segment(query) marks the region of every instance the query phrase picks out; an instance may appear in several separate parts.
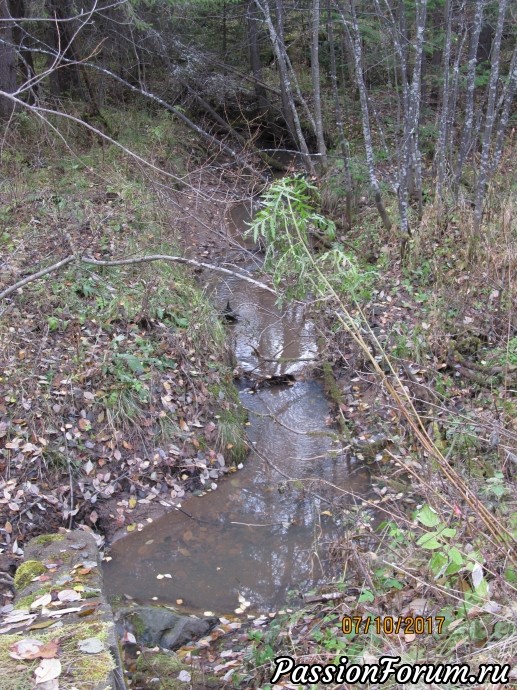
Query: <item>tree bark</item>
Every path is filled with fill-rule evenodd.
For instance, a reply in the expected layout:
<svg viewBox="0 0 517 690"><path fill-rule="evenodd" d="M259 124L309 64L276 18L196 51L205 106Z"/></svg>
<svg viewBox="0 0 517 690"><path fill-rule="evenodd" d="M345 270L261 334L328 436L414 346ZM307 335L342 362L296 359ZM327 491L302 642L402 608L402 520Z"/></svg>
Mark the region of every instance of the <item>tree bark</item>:
<svg viewBox="0 0 517 690"><path fill-rule="evenodd" d="M489 180L489 165L490 149L496 109L496 98L498 85L500 64L500 48L508 0L500 0L497 25L492 48L491 59L492 63L488 85L488 94L485 118L485 123L482 138L482 147L476 192L474 214L474 237L478 236L480 231L483 213L483 209L486 187Z"/></svg>
<svg viewBox="0 0 517 690"><path fill-rule="evenodd" d="M352 183L349 156L349 147L345 135L342 110L339 95L334 38L334 31L331 4L330 0L327 0L327 29L329 45L330 59L330 73L334 103L334 108L336 124L343 162L343 178L345 193L345 227L350 230L352 227Z"/></svg>
<svg viewBox="0 0 517 690"><path fill-rule="evenodd" d="M418 215L419 220L422 220L423 211L422 184L421 155L419 144L419 135L421 92L422 63L427 5L427 0L417 0L416 30L414 64L411 87L409 97L409 135L408 139L410 168L410 190L417 201Z"/></svg>
<svg viewBox="0 0 517 690"><path fill-rule="evenodd" d="M314 168L304 135L302 130L300 121L294 100L289 73L285 45L274 26L269 9L268 0L256 0L258 6L262 12L268 29L277 61L280 76L283 99L290 115L290 119L293 124L296 141L303 156L304 164L308 172L313 175L315 174ZM277 0L277 20L282 31L283 27L282 0Z"/></svg>
<svg viewBox="0 0 517 690"><path fill-rule="evenodd" d="M7 21L11 16L7 0L0 0L0 90L10 94L16 92L16 53L13 41L13 22ZM5 98L0 97L0 119L8 119L11 115L13 111L13 103Z"/></svg>
<svg viewBox="0 0 517 690"><path fill-rule="evenodd" d="M34 78L35 74L33 55L24 45L26 37L26 33L22 28L18 22L15 22L12 29L13 35L13 41L15 45L18 59L18 65L21 74L22 82L27 83ZM11 16L18 19L26 16L24 0L8 0L8 5ZM34 104L38 89L37 85L28 90L27 101Z"/></svg>
<svg viewBox="0 0 517 690"><path fill-rule="evenodd" d="M485 0L476 0L475 14L471 32L468 61L464 119L455 176L455 190L457 191L460 183L465 161L472 144L472 136L474 117L474 101L477 54L480 32L481 32Z"/></svg>
<svg viewBox="0 0 517 690"><path fill-rule="evenodd" d="M50 75L51 92L54 97L59 98L68 94L77 94L80 90L80 77L78 67L75 63L76 59L69 23L61 21L55 22L50 21L48 32L48 43L57 55L61 55L72 63L53 70ZM69 0L46 0L46 7L51 18L62 20L72 16L75 14Z"/></svg>
<svg viewBox="0 0 517 690"><path fill-rule="evenodd" d="M327 166L327 153L324 136L321 97L321 87L319 61L319 40L320 18L320 0L313 0L312 15L312 31L311 54L311 71L313 86L314 110L314 117L320 166L324 171Z"/></svg>
<svg viewBox="0 0 517 690"><path fill-rule="evenodd" d="M443 191L446 169L446 147L448 136L450 89L450 68L451 40L452 4L451 0L446 0L445 9L446 35L445 44L443 52L443 62L444 76L442 92L440 117L437 141L435 153L436 181L436 199L439 205L442 203Z"/></svg>
<svg viewBox="0 0 517 690"><path fill-rule="evenodd" d="M266 112L269 108L269 102L267 96L266 90L263 85L262 64L260 55L259 32L259 24L257 14L257 8L255 0L249 0L247 7L247 24L250 66L254 79L254 88L258 107L261 112Z"/></svg>
<svg viewBox="0 0 517 690"><path fill-rule="evenodd" d="M353 48L356 80L359 92L361 109L361 115L365 152L371 188L374 196L374 201L380 217L384 226L387 230L391 230L392 224L382 199L380 187L375 168L375 163L371 131L368 103L368 97L363 72L363 60L361 40L355 7L355 0L349 0L349 7L351 19L350 25L351 31L351 40ZM336 0L337 6L340 12L345 28L348 28L346 16L342 6L340 0Z"/></svg>
<svg viewBox="0 0 517 690"><path fill-rule="evenodd" d="M517 45L516 43L512 57L507 83L503 95L503 102L501 114L498 122L495 147L489 175L493 175L499 164L503 148L505 131L507 127L513 101L517 88Z"/></svg>

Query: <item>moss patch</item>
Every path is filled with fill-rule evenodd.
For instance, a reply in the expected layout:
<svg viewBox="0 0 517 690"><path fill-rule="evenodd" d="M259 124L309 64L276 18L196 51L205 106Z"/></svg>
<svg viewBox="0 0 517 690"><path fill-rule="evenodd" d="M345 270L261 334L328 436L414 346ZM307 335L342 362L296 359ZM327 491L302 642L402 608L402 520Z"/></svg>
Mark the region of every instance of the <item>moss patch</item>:
<svg viewBox="0 0 517 690"><path fill-rule="evenodd" d="M93 690L98 687L105 688L110 673L115 667L115 663L108 649L97 654L86 654L78 649L78 642L93 637L99 638L102 642L107 643L108 638L109 624L102 622L76 624L53 630L42 631L31 636L45 643L54 640L60 640L60 659L62 666L62 673L59 679L60 690L71 690L75 688L79 690ZM39 664L41 660L21 661L12 659L9 655L9 646L21 640L19 635L5 635L0 637L0 687L4 690L31 690L34 686L34 670Z"/></svg>
<svg viewBox="0 0 517 690"><path fill-rule="evenodd" d="M187 686L193 690L215 690L221 687L220 682L216 677L206 675L200 670L181 662L173 652L166 653L162 652L155 653L145 652L138 659L135 680L139 687L144 689L156 688L157 684L151 680L159 677L159 687L163 690L184 690ZM187 685L184 681L178 680L178 676L183 669L191 675L191 682Z"/></svg>
<svg viewBox="0 0 517 690"><path fill-rule="evenodd" d="M47 593L52 589L52 585L48 583L48 585L39 589L31 594L16 600L14 607L16 609L29 609L31 605L38 597L42 596Z"/></svg>
<svg viewBox="0 0 517 690"><path fill-rule="evenodd" d="M37 537L33 539L34 543L41 545L46 545L51 543L60 542L64 539L64 534L44 534Z"/></svg>
<svg viewBox="0 0 517 690"><path fill-rule="evenodd" d="M20 590L29 585L34 578L44 573L47 570L41 561L29 560L20 565L16 571L14 581L16 589Z"/></svg>

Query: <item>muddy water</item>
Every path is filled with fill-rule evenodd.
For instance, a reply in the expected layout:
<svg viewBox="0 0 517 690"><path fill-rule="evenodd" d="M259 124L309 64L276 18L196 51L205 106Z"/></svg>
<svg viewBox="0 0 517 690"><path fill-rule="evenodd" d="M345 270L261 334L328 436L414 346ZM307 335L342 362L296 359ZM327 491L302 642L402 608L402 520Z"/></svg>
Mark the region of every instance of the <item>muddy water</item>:
<svg viewBox="0 0 517 690"><path fill-rule="evenodd" d="M303 305L295 305L282 312L278 310L271 295L235 278L209 284L214 301L222 311L228 302L239 320L232 328L235 352L240 368L245 374L240 383L241 402L249 411L249 438L252 449L243 470L228 475L215 491L201 497L193 497L183 503L182 510L170 513L138 533L134 533L114 544L106 573L107 592L112 595L124 593L144 602L156 597L162 602L173 603L180 598L187 610L227 613L237 608L239 594L251 603L251 612L274 610L285 604L290 591L301 592L325 575L326 546L342 533L336 503L351 502L349 492L363 496L368 490L368 473L343 452L337 433L328 424L329 407L320 381L304 380L304 370L318 354L315 326L307 319ZM254 390L254 377L272 377L289 374L297 379L289 384L265 386Z"/></svg>

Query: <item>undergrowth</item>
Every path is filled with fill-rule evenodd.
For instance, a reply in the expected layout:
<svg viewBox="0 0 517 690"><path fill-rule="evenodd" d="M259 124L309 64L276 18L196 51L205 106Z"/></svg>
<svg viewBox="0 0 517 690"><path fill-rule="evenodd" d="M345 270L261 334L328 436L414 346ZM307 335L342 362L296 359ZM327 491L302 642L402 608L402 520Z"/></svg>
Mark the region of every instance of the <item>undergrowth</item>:
<svg viewBox="0 0 517 690"><path fill-rule="evenodd" d="M172 477L182 472L184 459L193 456L208 465L217 461L228 466L243 459L246 451L243 415L233 387L225 330L211 304L183 267L162 261L122 267L70 265L29 284L3 301L0 331L2 369L0 406L3 468L8 467L12 488L27 479L43 488L63 484L57 504L66 520L79 513L70 489L74 482L88 502L78 515L90 512L98 496L106 498L135 484L141 493L167 498L167 491L176 491ZM4 288L27 275L72 253L83 253L98 259L181 253L175 228L171 227L168 200L118 147L102 144L70 126L65 133L66 141L22 114L16 115L4 142L1 163L4 172L1 245L3 250L0 283ZM120 140L175 177L166 181L171 194L179 194L189 157L188 142L181 127L170 117L132 108L130 112L108 111L105 117L122 132ZM188 471L188 482L197 489L197 478ZM15 531L23 527L13 515Z"/></svg>

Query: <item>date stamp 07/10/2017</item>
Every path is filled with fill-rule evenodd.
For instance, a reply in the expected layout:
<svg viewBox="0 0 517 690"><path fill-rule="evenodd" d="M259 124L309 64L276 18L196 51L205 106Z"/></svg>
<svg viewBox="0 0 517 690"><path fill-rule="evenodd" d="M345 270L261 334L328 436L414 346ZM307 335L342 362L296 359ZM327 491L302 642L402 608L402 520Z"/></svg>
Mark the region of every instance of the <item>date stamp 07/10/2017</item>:
<svg viewBox="0 0 517 690"><path fill-rule="evenodd" d="M367 634L375 633L379 635L383 633L388 635L401 633L405 635L413 634L418 635L430 635L434 633L441 634L445 619L443 616L382 616L371 617L353 616L344 616L342 620L342 632L345 634Z"/></svg>
<svg viewBox="0 0 517 690"><path fill-rule="evenodd" d="M458 683L477 685L489 682L505 684L509 684L511 668L509 664L480 664L478 668L471 667L467 664L453 663L411 663L403 662L400 656L381 656L372 663L350 663L347 656L339 656L339 663L321 664L302 657L295 659L287 655L274 658L275 667L270 681L274 688L279 687L275 684L286 675L294 684L333 683L355 685L359 683L362 688L367 683L378 683L382 685L391 680L403 685L425 683L429 685L435 683L441 684ZM401 634L412 640L418 635L441 634L446 619L442 616L343 616L342 621L342 631L345 635L374 634L396 635Z"/></svg>

